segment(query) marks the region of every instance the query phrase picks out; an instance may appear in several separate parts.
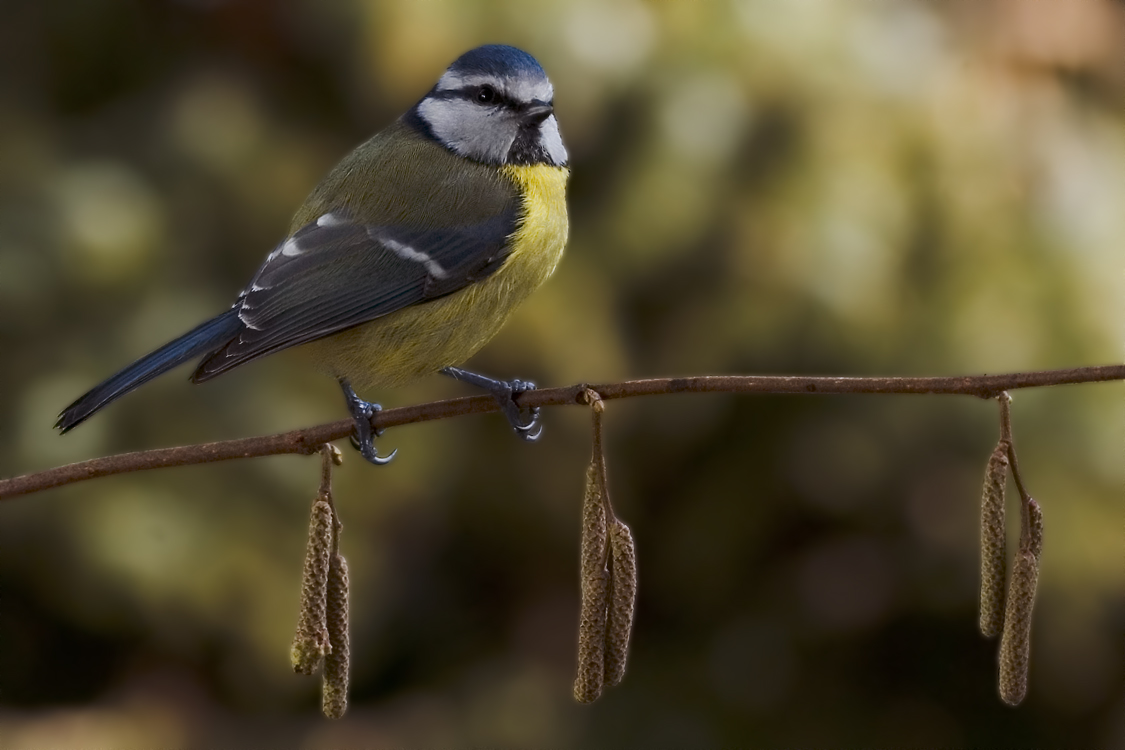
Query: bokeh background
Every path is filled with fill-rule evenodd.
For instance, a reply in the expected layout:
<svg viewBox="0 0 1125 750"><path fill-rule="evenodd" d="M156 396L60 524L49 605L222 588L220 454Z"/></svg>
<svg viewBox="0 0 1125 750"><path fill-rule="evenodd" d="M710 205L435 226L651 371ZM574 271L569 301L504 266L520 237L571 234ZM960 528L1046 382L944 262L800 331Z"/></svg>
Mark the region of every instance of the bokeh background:
<svg viewBox="0 0 1125 750"><path fill-rule="evenodd" d="M4 0L0 55L0 474L13 475L112 452L260 434L344 417L333 382L276 356L196 388L179 372L148 385L62 439L50 430L56 412L97 380L225 306L284 232L290 213L338 157L417 101L451 60L479 42L509 42L536 54L556 83L558 116L573 159L571 244L559 273L471 364L481 371L554 385L642 376L715 373L952 374L1120 362L1125 326L1125 8L1120 2L752 0L709 2L245 0ZM673 396L609 403L607 421L611 494L637 537L642 589L627 681L590 708L573 704L579 514L590 418L579 409L549 409L541 443L522 445L496 415L393 429L380 443L400 456L379 470L350 454L335 483L353 580L353 708L340 723L319 717L317 683L288 669L308 512L319 478L316 458L281 457L110 478L0 503L0 746L197 747L1125 746L1125 394L1119 383L1017 393L1013 412L1022 468L1047 517L1029 699L1013 711L995 694L996 645L976 634L978 501L984 465L997 435L995 405L957 397ZM437 376L408 389L370 395L392 406L467 392Z"/></svg>

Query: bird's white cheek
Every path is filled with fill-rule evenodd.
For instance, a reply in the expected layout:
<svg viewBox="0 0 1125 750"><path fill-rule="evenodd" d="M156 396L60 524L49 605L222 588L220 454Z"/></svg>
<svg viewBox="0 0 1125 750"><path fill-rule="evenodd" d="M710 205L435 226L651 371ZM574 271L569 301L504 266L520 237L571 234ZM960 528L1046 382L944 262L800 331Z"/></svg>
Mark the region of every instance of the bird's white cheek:
<svg viewBox="0 0 1125 750"><path fill-rule="evenodd" d="M427 123L438 140L458 154L487 163L502 164L515 136L515 127L505 122L491 119L496 113L496 108L486 108L463 99L446 99L426 98L418 105L419 116Z"/></svg>
<svg viewBox="0 0 1125 750"><path fill-rule="evenodd" d="M552 162L557 166L562 166L566 164L568 159L568 153L562 141L557 121L554 115L550 115L542 124L540 130L542 144Z"/></svg>

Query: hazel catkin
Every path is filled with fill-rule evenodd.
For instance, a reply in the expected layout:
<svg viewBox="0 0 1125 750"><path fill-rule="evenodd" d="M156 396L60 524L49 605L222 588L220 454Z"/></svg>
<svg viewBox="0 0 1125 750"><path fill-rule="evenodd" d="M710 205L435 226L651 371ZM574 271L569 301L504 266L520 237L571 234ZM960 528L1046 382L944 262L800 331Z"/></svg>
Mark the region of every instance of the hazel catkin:
<svg viewBox="0 0 1125 750"><path fill-rule="evenodd" d="M1013 567L1003 632L1001 640L999 663L999 689L1002 700L1009 705L1016 706L1022 701L1027 693L1030 649L1030 627L1038 575L1038 560L1029 553L1020 551L1016 556Z"/></svg>
<svg viewBox="0 0 1125 750"><path fill-rule="evenodd" d="M580 703L591 703L600 696L604 683L607 608L606 604L609 579L608 571L603 568L600 572L583 577L580 612L577 673L574 684L574 698Z"/></svg>
<svg viewBox="0 0 1125 750"><path fill-rule="evenodd" d="M326 623L331 650L325 655L322 682L322 711L326 717L334 719L342 718L347 708L350 662L348 595L349 583L347 562L341 554L337 553L331 557L327 582L326 611Z"/></svg>
<svg viewBox="0 0 1125 750"><path fill-rule="evenodd" d="M1028 686L1030 647L1030 633L1039 569L1039 559L1042 548L1042 520L1041 509L1033 499L1029 499L1027 507L1028 523L1021 536L1019 548L1013 566L1009 590L999 658L999 692L1003 701L1012 706L1019 705L1026 695Z"/></svg>
<svg viewBox="0 0 1125 750"><path fill-rule="evenodd" d="M604 683L609 686L618 685L624 677L634 615L637 589L637 571L635 545L630 528L616 517L609 526L610 564L610 588L605 641L605 666Z"/></svg>
<svg viewBox="0 0 1125 750"><path fill-rule="evenodd" d="M604 407L598 395L588 391L593 421L593 444L590 462L587 469L582 511L582 524L580 554L580 606L577 672L574 685L574 698L581 703L590 703L601 695L604 679L606 622L610 571L606 570L607 555L607 484L601 436L601 417Z"/></svg>
<svg viewBox="0 0 1125 750"><path fill-rule="evenodd" d="M591 460L587 469L585 491L582 508L582 527L580 569L581 597L577 675L574 684L574 698L581 703L591 703L599 697L604 687L618 685L624 676L634 616L637 587L637 571L635 547L631 531L627 525L615 517L609 497L602 434L603 403L596 392L587 389L584 396L591 407L593 434Z"/></svg>
<svg viewBox="0 0 1125 750"><path fill-rule="evenodd" d="M581 595L578 646L578 667L574 687L574 697L579 703L593 702L601 693L604 677L604 661L609 573L606 569L607 547L607 524L604 500L604 464L597 452L598 445L587 470L585 492L582 509L582 526L580 568L580 589Z"/></svg>
<svg viewBox="0 0 1125 750"><path fill-rule="evenodd" d="M1000 634L1003 627L1007 560L1005 528L1005 490L1009 462L1008 455L1009 443L1002 439L991 455L987 465L981 503L981 523L980 560L981 572L979 626L981 633L988 638Z"/></svg>
<svg viewBox="0 0 1125 750"><path fill-rule="evenodd" d="M295 671L302 674L311 675L316 672L324 655L331 649L326 622L326 601L329 563L334 531L334 514L330 504L325 498L319 498L313 505L303 573L299 619L291 651L291 663Z"/></svg>

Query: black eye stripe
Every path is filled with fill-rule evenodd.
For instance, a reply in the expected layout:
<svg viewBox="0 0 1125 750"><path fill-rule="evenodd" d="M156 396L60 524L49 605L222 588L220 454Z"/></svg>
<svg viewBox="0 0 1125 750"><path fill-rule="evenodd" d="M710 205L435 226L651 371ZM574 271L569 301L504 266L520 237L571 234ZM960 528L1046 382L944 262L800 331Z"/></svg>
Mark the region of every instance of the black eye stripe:
<svg viewBox="0 0 1125 750"><path fill-rule="evenodd" d="M454 90L450 92L457 98L464 98L479 104L478 96L482 88L481 84ZM516 103L508 97L500 90L493 86L488 86L494 93L494 101L488 106L498 106L515 107Z"/></svg>
<svg viewBox="0 0 1125 750"><path fill-rule="evenodd" d="M479 105L478 96L483 84L478 84L454 89L446 89L431 91L426 98L433 100L466 100ZM527 104L519 102L506 95L500 90L492 86L495 96L495 101L484 106L496 107L498 106L516 110ZM546 103L550 106L554 105L554 97Z"/></svg>

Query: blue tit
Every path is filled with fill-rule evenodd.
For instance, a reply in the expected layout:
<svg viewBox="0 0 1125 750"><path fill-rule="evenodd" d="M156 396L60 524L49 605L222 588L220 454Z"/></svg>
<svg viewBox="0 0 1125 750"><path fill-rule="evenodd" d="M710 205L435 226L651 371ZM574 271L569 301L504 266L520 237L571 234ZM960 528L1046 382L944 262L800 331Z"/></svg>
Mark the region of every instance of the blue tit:
<svg viewBox="0 0 1125 750"><path fill-rule="evenodd" d="M438 371L493 392L519 436L534 440L537 412L525 418L513 400L532 383L497 381L457 368L497 333L514 308L550 277L560 260L569 233L565 194L569 162L553 110L553 85L532 55L510 46L487 45L471 50L456 60L417 104L391 125L348 154L309 195L293 218L287 238L271 252L231 308L123 369L73 402L61 414L55 427L68 431L116 399L183 362L203 357L190 380L199 384L256 358L299 345L320 367L339 381L356 427L354 439L364 457L377 464L390 460L376 453L370 419L379 406L363 401L354 391L398 386Z"/></svg>

